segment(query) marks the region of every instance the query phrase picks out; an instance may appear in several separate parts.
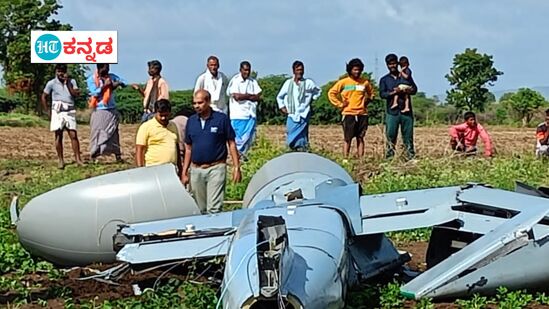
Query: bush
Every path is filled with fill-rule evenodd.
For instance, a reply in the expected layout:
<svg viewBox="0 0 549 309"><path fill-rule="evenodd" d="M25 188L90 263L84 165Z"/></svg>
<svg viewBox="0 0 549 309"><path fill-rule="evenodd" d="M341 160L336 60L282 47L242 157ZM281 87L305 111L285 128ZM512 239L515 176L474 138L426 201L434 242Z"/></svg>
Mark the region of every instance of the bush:
<svg viewBox="0 0 549 309"><path fill-rule="evenodd" d="M257 79L259 84L262 89L262 99L257 108L257 119L259 124L283 124L286 120L286 116L279 110L276 98L285 81L290 76L286 75L270 75L266 77Z"/></svg>
<svg viewBox="0 0 549 309"><path fill-rule="evenodd" d="M139 93L139 92L130 87L126 87L121 89L116 90L116 104L117 108L121 115L121 122L126 123L137 123L140 121L143 111L142 102L142 98Z"/></svg>
<svg viewBox="0 0 549 309"><path fill-rule="evenodd" d="M23 104L22 100L17 97L14 96L0 95L0 113L7 113L13 111L16 107L20 106L24 105Z"/></svg>

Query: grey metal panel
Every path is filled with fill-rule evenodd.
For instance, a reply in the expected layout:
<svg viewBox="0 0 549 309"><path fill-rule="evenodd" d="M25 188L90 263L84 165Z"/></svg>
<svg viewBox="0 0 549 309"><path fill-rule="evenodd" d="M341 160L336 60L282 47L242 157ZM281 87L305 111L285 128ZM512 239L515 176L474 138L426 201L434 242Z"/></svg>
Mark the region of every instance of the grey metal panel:
<svg viewBox="0 0 549 309"><path fill-rule="evenodd" d="M457 218L463 225L458 229L461 231L466 231L475 233L480 234L485 234L494 229L501 224L507 221L507 218L502 218L491 216L479 214L462 212L458 212ZM549 226L542 224L537 224L533 226L533 231L534 239L539 239L544 237L549 234Z"/></svg>
<svg viewBox="0 0 549 309"><path fill-rule="evenodd" d="M392 216L379 217L375 218L365 218L362 222L362 234L373 234L412 229L427 227L442 224L458 218L458 212L452 210L446 207L434 207L426 209L424 212L419 213L403 214L396 214Z"/></svg>
<svg viewBox="0 0 549 309"><path fill-rule="evenodd" d="M349 244L349 250L356 268L361 274L361 279L365 280L377 276L382 273L400 266L409 260L409 255L407 254L400 255L395 248L390 240L383 234L375 234L373 235L366 235L353 237Z"/></svg>
<svg viewBox="0 0 549 309"><path fill-rule="evenodd" d="M496 289L501 286L505 286L509 289L520 289L546 287L549 285L549 270L547 267L547 256L549 256L549 246L546 244L539 244L533 241L529 241L528 245L498 259L462 277L452 281L447 284L433 290L424 296L429 297L437 298L444 297L456 297L469 296L475 293L495 293Z"/></svg>
<svg viewBox="0 0 549 309"><path fill-rule="evenodd" d="M547 208L549 204L549 200L545 198L508 191L488 188L481 186L477 186L464 190L458 196L458 200L464 202L489 206L496 208L499 208L520 211L526 210L532 207Z"/></svg>
<svg viewBox="0 0 549 309"><path fill-rule="evenodd" d="M55 263L66 265L81 265L96 262L113 262L116 254L112 249L112 237L115 233L117 224L138 222L178 217L199 214L199 209L190 195L181 184L172 164L132 169L79 181L45 193L33 199L21 210L17 224L17 233L22 244L30 251Z"/></svg>
<svg viewBox="0 0 549 309"><path fill-rule="evenodd" d="M431 208L449 208L459 203L456 199L457 194L461 189L455 185L454 187L448 187L428 189L407 191L368 195L361 196L360 201L362 217L365 218L387 214L396 214L430 209Z"/></svg>
<svg viewBox="0 0 549 309"><path fill-rule="evenodd" d="M231 243L232 235L207 237L192 239L185 239L161 242L139 243L125 245L118 253L115 258L119 261L126 262L133 264L138 264L156 262L160 262L195 258L219 256L226 254Z"/></svg>
<svg viewBox="0 0 549 309"><path fill-rule="evenodd" d="M361 196L360 199L360 204L362 215L362 234L374 234L392 231L403 230L431 226L444 223L452 220L458 218L458 212L453 211L451 207L457 205L456 195L460 189L459 187L446 187L442 188L408 191Z"/></svg>
<svg viewBox="0 0 549 309"><path fill-rule="evenodd" d="M444 223L458 218L463 224L461 230L485 234L505 220L493 216L462 212L453 210L452 207L462 205L466 203L490 207L496 209L507 209L515 211L521 211L529 208L535 204L539 207L549 207L549 200L543 198L507 191L489 188L482 186L475 186L463 190L459 187L450 187L379 194L362 196L360 202L363 220L362 224L363 234L372 234L432 226ZM541 237L549 233L549 227L544 225L536 225L534 229L535 235Z"/></svg>
<svg viewBox="0 0 549 309"><path fill-rule="evenodd" d="M230 244L231 235L223 236L205 236L198 238L184 238L161 241L156 240L125 245L117 255L117 260L134 264L175 260L222 255L226 254ZM242 219L251 210L237 210L232 212L225 212L214 214L202 215L140 223L132 224L122 228L120 232L129 237L140 235L160 234L172 230L185 230L189 228L197 232L205 232L217 229L232 228L236 229Z"/></svg>
<svg viewBox="0 0 549 309"><path fill-rule="evenodd" d="M457 275L470 268L506 245L524 238L528 230L546 216L549 211L548 207L534 207L541 205L536 205L525 210L475 241L427 271L400 288L405 294L412 295L417 299L427 296L429 293L455 279ZM544 199L537 198L538 203Z"/></svg>
<svg viewBox="0 0 549 309"><path fill-rule="evenodd" d="M488 206L495 209L503 209L515 211L525 211L534 208L549 209L549 199L541 196L537 196L497 189L488 188L483 186L476 186L465 190L458 195L458 200L465 203ZM544 237L549 234L549 226L540 224L536 224L533 228L535 239L539 239ZM497 218L492 217L491 220L497 221ZM549 219L546 215L545 220Z"/></svg>
<svg viewBox="0 0 549 309"><path fill-rule="evenodd" d="M187 225L192 225L194 230L198 231L206 229L215 229L237 227L244 216L251 211L245 209L228 212L223 212L215 214L200 215L196 215L179 218L168 219L148 222L137 223L129 225L121 229L122 233L129 236L146 234L151 233L159 233L165 231L176 229L186 229Z"/></svg>
<svg viewBox="0 0 549 309"><path fill-rule="evenodd" d="M331 179L316 186L316 201L324 207L329 208L333 208L343 213L345 221L346 221L351 229L351 234L356 235L362 233L362 227L359 196L360 196L360 188L358 184L353 184L343 185L337 184L335 180Z"/></svg>
<svg viewBox="0 0 549 309"><path fill-rule="evenodd" d="M309 153L304 153L295 152L282 155L271 160L259 169L251 180L246 190L243 201L243 207L247 208L252 206L259 200L264 199L255 197L263 191L271 192L277 186L273 181L284 176L302 172L327 176L327 178L335 178L340 179L349 184L353 182L351 176L340 166L334 162L317 155ZM262 194L263 197L269 194ZM295 177L290 178L297 179Z"/></svg>

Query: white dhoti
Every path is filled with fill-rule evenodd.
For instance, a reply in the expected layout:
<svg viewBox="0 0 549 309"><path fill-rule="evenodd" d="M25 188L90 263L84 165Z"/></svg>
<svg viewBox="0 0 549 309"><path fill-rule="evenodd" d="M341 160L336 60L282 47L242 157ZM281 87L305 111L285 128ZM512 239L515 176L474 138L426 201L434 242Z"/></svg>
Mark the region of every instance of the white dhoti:
<svg viewBox="0 0 549 309"><path fill-rule="evenodd" d="M50 126L50 131L54 131L61 130L65 128L72 130L76 130L77 126L76 117L76 111L73 104L70 104L59 101L53 101L52 106Z"/></svg>
<svg viewBox="0 0 549 309"><path fill-rule="evenodd" d="M549 156L549 145L543 145L538 141L536 145L536 157L538 157Z"/></svg>

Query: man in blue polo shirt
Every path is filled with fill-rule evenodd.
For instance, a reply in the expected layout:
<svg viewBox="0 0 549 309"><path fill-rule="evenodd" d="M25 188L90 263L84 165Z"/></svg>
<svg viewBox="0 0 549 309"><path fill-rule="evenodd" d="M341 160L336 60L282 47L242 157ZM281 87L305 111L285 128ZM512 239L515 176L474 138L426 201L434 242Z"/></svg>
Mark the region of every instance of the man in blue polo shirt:
<svg viewBox="0 0 549 309"><path fill-rule="evenodd" d="M193 108L197 112L188 119L185 131L185 156L181 181L185 186L190 182L191 191L202 213L215 213L221 211L224 198L226 175L227 145L230 152L233 164L232 182L241 182L240 163L235 141L235 133L227 115L213 110L210 106L211 96L207 90L201 89L196 92L193 97Z"/></svg>

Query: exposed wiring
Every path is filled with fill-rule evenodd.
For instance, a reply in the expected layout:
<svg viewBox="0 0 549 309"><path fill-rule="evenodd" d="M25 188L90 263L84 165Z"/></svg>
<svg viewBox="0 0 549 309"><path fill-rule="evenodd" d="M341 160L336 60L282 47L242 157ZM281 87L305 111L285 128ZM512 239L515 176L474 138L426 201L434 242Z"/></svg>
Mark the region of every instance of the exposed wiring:
<svg viewBox="0 0 549 309"><path fill-rule="evenodd" d="M247 269L247 275L248 283L250 291L254 292L253 291L253 288L251 283L249 271L250 263L252 259L253 255L251 255L248 259L247 266L246 271Z"/></svg>
<svg viewBox="0 0 549 309"><path fill-rule="evenodd" d="M255 245L257 246L252 247L246 252L232 275L227 282L228 283L224 286L217 304L215 309L218 309L222 302L224 296L233 279L235 278L238 273L238 271L248 256L249 254L251 258L252 253L253 254L258 252L254 252L252 251L261 245L262 245L269 242L269 240L265 240Z"/></svg>
<svg viewBox="0 0 549 309"><path fill-rule="evenodd" d="M174 264L178 264L182 262L180 261L174 261L176 262L171 262L160 264L138 271L132 271L132 274L137 275L144 273L149 272L156 269L164 267L173 265Z"/></svg>
<svg viewBox="0 0 549 309"><path fill-rule="evenodd" d="M82 278L78 278L76 279L82 281L86 280L100 278L109 278L115 271L119 271L119 270L123 272L127 271L127 268L129 268L129 265L124 263L113 267L108 269L104 271L98 272L97 274L90 276Z"/></svg>
<svg viewBox="0 0 549 309"><path fill-rule="evenodd" d="M160 279L169 272L179 265L181 265L185 264L188 260L196 258L199 255L209 250L220 246L227 241L228 241L229 238L225 238L220 242L203 250L198 252L191 257L182 261L179 261L175 263L169 268L158 276L153 285L154 290L156 286ZM219 254L219 249L218 252Z"/></svg>
<svg viewBox="0 0 549 309"><path fill-rule="evenodd" d="M176 267L180 265L184 265L185 264L187 260L183 260L178 263L176 263L160 274L155 281L152 288L153 288L154 291L156 288L156 286L161 278L166 274L172 270Z"/></svg>
<svg viewBox="0 0 549 309"><path fill-rule="evenodd" d="M225 242L229 241L229 238L225 238L220 242L196 253L191 257L182 261L170 262L154 266L140 271L134 272L134 274L140 274L154 270L160 268L170 266L167 270L162 273L155 281L153 288L157 285L158 281L167 273L172 270L176 267L185 263L190 259L196 258L199 255L210 250L220 246ZM92 279L100 279L105 280L113 275L113 273L118 272L115 274L124 274L129 270L130 264L126 263L123 263L118 265L101 272L96 271L96 274L86 277L76 279L82 281ZM217 255L218 255L222 248L218 248Z"/></svg>

